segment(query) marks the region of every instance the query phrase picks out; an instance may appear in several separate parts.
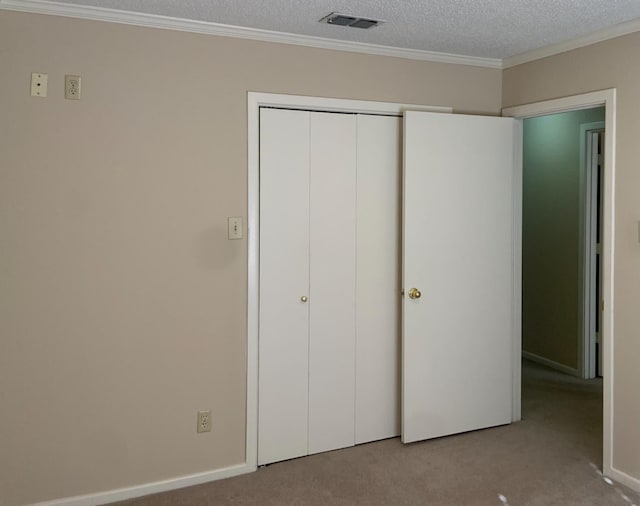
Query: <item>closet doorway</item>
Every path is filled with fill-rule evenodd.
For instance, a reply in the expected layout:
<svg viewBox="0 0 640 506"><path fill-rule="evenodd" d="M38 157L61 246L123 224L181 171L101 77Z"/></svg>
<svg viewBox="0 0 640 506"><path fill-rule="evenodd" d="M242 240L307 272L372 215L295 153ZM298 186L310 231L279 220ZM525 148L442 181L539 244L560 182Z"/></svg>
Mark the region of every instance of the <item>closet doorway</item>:
<svg viewBox="0 0 640 506"><path fill-rule="evenodd" d="M404 443L507 423L519 418L519 393L512 388L514 376L519 374L519 252L518 248L519 122L513 119L422 112L426 108L394 104L249 94L249 166L258 168L259 177L249 180L249 337L247 461L262 464L392 436L400 431ZM399 242L398 210L399 164L381 178L369 178L369 164L361 164L369 154L371 163L386 157L375 150L385 144L395 146L396 153L385 158L398 160L399 115L404 115L403 148L404 154L402 218L403 242ZM363 132L381 130L377 125L394 124L391 142L362 139ZM376 272L386 272L382 298L376 298ZM380 327L382 340L372 348L368 339ZM399 321L403 322L402 350L397 349ZM397 275L401 265L405 293L402 299ZM398 370L402 403L398 411ZM404 249L402 259L397 261L401 243ZM381 317L384 325L374 324Z"/></svg>

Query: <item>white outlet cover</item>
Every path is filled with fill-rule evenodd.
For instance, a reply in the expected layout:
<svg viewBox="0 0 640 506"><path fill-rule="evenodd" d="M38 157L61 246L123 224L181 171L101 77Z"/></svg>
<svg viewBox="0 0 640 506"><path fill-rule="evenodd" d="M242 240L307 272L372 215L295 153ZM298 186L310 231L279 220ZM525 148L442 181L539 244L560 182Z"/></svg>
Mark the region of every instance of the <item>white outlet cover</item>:
<svg viewBox="0 0 640 506"><path fill-rule="evenodd" d="M212 421L211 418L211 409L206 411L198 411L197 422L197 433L211 432Z"/></svg>
<svg viewBox="0 0 640 506"><path fill-rule="evenodd" d="M81 77L77 75L65 75L65 99L78 100L81 98Z"/></svg>
<svg viewBox="0 0 640 506"><path fill-rule="evenodd" d="M31 79L30 92L31 96L39 97L43 98L47 96L48 74L35 72L31 74Z"/></svg>

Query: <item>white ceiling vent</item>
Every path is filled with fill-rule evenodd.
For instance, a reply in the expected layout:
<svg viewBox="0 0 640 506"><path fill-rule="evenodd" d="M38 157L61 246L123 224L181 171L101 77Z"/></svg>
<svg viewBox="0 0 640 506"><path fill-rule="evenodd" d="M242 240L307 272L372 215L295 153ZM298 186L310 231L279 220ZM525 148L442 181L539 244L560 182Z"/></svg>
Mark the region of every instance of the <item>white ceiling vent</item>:
<svg viewBox="0 0 640 506"><path fill-rule="evenodd" d="M361 17L336 13L335 12L326 16L319 20L320 22L339 26L344 26L356 28L367 29L377 26L385 22L384 21Z"/></svg>

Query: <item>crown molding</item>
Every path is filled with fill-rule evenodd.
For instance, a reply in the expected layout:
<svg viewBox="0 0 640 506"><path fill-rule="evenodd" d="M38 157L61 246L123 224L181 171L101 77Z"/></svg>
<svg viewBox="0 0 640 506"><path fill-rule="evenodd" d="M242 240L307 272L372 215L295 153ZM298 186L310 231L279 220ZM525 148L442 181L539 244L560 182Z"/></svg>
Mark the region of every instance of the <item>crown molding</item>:
<svg viewBox="0 0 640 506"><path fill-rule="evenodd" d="M477 57L362 43L285 33L200 21L89 6L74 5L45 0L0 0L0 9L102 21L141 26L253 40L333 50L387 56L415 60L501 69L502 59Z"/></svg>
<svg viewBox="0 0 640 506"><path fill-rule="evenodd" d="M502 59L469 56L446 53L362 43L287 33L157 15L97 7L76 5L47 0L0 0L0 9L85 19L188 32L316 48L385 56L414 60L500 69L505 69L518 65L583 47L610 39L640 31L640 19L636 19L567 41L537 49Z"/></svg>
<svg viewBox="0 0 640 506"><path fill-rule="evenodd" d="M640 18L629 21L567 41L547 46L534 50L509 57L503 59L502 69L509 68L518 65L569 51L632 33L640 31Z"/></svg>

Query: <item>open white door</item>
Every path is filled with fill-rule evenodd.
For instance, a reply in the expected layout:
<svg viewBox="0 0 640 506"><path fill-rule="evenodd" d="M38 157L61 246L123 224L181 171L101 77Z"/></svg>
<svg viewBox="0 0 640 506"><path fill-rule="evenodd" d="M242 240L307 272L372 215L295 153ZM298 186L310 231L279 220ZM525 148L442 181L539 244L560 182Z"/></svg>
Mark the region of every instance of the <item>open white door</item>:
<svg viewBox="0 0 640 506"><path fill-rule="evenodd" d="M404 155L403 334L402 439L405 443L509 423L512 417L512 346L519 331L514 320L514 268L513 178L515 163L522 163L516 142L517 122L510 118L406 112L404 128Z"/></svg>

